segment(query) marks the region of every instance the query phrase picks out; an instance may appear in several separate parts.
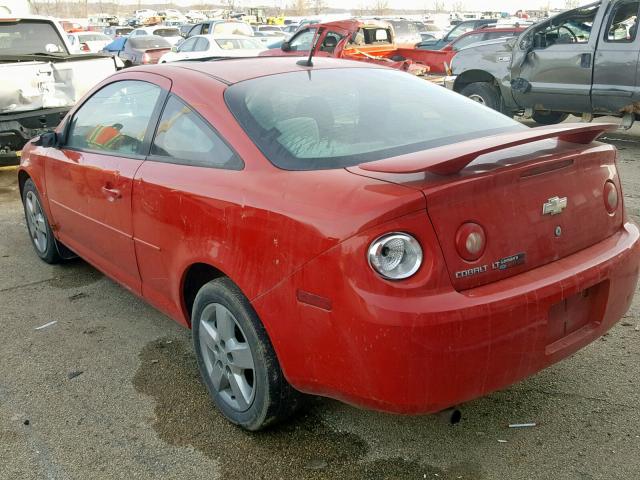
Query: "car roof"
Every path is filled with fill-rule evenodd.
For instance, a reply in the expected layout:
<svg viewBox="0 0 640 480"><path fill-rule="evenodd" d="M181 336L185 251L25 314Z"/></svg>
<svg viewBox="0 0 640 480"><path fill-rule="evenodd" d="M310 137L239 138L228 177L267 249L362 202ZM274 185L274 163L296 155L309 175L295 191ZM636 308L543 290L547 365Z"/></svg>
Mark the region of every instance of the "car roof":
<svg viewBox="0 0 640 480"><path fill-rule="evenodd" d="M305 58L288 56L282 57L266 57L237 58L212 61L186 61L130 68L126 71L146 71L166 76L170 78L176 75L178 69L184 69L199 72L205 75L217 78L227 84L231 84L255 78L293 72L332 69L370 68L381 69L386 68L371 63L330 58L313 58L313 67L301 66L297 62Z"/></svg>
<svg viewBox="0 0 640 480"><path fill-rule="evenodd" d="M508 32L506 33L513 32L523 31L526 29L523 27L515 27L510 27L488 28L482 28L473 30L465 33L459 36L458 39L473 34L484 33L499 32L497 33Z"/></svg>

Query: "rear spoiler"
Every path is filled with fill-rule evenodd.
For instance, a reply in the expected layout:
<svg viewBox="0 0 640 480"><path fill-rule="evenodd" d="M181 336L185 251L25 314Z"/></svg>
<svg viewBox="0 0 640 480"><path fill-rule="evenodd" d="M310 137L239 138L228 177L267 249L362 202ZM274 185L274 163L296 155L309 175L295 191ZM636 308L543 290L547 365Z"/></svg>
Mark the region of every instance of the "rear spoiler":
<svg viewBox="0 0 640 480"><path fill-rule="evenodd" d="M582 144L589 144L605 132L616 130L619 125L607 123L588 124L573 123L532 128L522 131L512 132L469 140L396 157L360 164L359 168L368 171L388 173L406 173L429 172L441 175L448 175L457 173L477 158L482 155L516 146L552 138L556 138L561 141Z"/></svg>

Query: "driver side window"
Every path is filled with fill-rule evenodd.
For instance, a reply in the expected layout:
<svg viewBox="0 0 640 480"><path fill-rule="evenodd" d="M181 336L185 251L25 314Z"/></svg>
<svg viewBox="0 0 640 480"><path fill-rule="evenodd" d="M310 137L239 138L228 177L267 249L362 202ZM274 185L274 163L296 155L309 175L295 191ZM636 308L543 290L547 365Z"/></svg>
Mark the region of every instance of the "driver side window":
<svg viewBox="0 0 640 480"><path fill-rule="evenodd" d="M111 83L97 92L81 106L72 119L67 138L67 147L74 149L98 151L104 153L124 155L143 155L142 148L151 117L161 92L161 88L148 82L127 80Z"/></svg>
<svg viewBox="0 0 640 480"><path fill-rule="evenodd" d="M314 29L308 29L300 33L293 38L289 44L291 51L306 51L310 50L315 36L316 30Z"/></svg>
<svg viewBox="0 0 640 480"><path fill-rule="evenodd" d="M197 40L196 44L193 49L194 52L200 52L207 51L209 48L209 41L205 38L202 37Z"/></svg>
<svg viewBox="0 0 640 480"><path fill-rule="evenodd" d="M538 31L535 35L535 48L547 48L553 45L560 44L588 43L591 36L591 32L596 13L598 12L599 5L571 11L571 14L554 20L545 28Z"/></svg>
<svg viewBox="0 0 640 480"><path fill-rule="evenodd" d="M193 48L197 40L198 39L193 37L184 41L177 51L182 52L189 52L193 51Z"/></svg>

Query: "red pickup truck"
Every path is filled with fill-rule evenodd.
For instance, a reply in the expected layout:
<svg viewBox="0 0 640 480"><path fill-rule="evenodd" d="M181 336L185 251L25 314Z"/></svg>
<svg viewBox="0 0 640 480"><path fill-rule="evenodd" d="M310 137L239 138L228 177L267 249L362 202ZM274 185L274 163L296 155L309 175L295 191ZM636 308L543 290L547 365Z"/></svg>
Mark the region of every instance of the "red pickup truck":
<svg viewBox="0 0 640 480"><path fill-rule="evenodd" d="M365 20L344 20L317 24L310 24L302 28L288 41L283 42L280 49L274 48L262 53L261 56L280 56L284 55L299 56L308 56L315 39L315 49L314 56L341 58L376 63L403 70L418 75L423 75L431 71L428 62L431 52L412 48L400 48L394 42L394 34L393 27L385 22Z"/></svg>

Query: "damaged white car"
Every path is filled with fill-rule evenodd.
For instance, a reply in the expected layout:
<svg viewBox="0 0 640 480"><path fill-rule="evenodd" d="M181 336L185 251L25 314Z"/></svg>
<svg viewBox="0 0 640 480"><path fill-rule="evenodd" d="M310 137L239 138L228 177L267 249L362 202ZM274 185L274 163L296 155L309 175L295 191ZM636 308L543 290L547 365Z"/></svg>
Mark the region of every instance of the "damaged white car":
<svg viewBox="0 0 640 480"><path fill-rule="evenodd" d="M75 103L90 89L119 68L119 60L108 56L87 54L71 54L65 33L57 21L49 17L31 16L18 17L0 16L0 166L18 164L19 152L28 140L46 130L54 128Z"/></svg>

